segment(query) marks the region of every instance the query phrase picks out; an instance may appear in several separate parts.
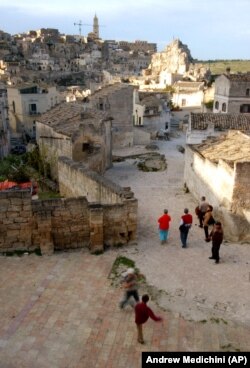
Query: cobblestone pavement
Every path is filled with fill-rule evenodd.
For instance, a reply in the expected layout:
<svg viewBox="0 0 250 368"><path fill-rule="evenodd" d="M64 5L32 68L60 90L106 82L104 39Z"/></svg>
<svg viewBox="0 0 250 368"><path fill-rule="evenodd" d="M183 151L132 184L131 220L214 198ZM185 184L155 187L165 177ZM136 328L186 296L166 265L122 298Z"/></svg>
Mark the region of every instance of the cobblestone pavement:
<svg viewBox="0 0 250 368"><path fill-rule="evenodd" d="M195 202L190 194L185 194L182 190L183 157L176 149L176 144L183 142L182 137L169 142L159 143L162 152L166 154L168 161L168 171L161 173L149 173L135 172L136 168L133 162L123 162L115 165L106 175L124 186L130 185L139 201L139 219L138 240L136 244L114 250L110 250L99 256L90 255L87 250L57 253L49 257L41 257L34 255L18 257L0 257L0 368L77 368L94 367L105 368L140 367L141 351L250 351L250 315L249 270L250 250L249 245L224 243L221 250L221 264L216 265L208 259L210 252L210 246L204 242L202 230L195 225L190 233L188 249L182 249L179 242L178 223L184 207L194 208ZM157 323L150 320L144 327L146 345L139 345L136 340L136 330L134 320L134 313L131 307L121 310L117 307L123 291L111 285L111 281L108 277L114 261L118 255L124 255L134 260L146 277L154 298L149 304L157 314L163 316L163 322ZM173 218L169 242L166 246L160 246L158 237L156 221L164 207L168 207Z"/></svg>

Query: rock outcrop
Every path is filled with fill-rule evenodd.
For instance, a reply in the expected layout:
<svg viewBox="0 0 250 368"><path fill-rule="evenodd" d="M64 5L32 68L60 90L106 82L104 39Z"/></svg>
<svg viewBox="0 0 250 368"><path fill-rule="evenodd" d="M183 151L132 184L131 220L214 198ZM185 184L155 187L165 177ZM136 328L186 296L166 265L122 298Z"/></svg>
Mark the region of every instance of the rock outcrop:
<svg viewBox="0 0 250 368"><path fill-rule="evenodd" d="M210 71L201 64L194 63L194 59L192 58L191 53L187 45L183 44L179 39L175 39L167 46L164 51L157 53L152 55L151 63L148 69L144 70L144 76L152 81L159 83L161 73L166 73L178 75L183 78L193 81L201 81L205 79L209 80L210 76Z"/></svg>
<svg viewBox="0 0 250 368"><path fill-rule="evenodd" d="M193 59L187 45L184 45L179 39L175 39L167 46L163 52L153 54L152 57L151 63L146 73L147 75L150 74L154 77L157 77L161 71L166 71L172 73L184 74L189 68L190 63L192 63Z"/></svg>

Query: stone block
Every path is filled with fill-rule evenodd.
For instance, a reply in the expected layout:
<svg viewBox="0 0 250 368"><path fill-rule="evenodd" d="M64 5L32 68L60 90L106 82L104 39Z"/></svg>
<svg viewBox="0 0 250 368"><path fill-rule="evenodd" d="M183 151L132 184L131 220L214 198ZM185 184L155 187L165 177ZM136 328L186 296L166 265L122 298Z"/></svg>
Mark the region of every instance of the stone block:
<svg viewBox="0 0 250 368"><path fill-rule="evenodd" d="M52 255L54 252L54 246L52 242L53 241L46 241L48 242L42 241L41 240L40 246L41 252L43 256L46 255Z"/></svg>
<svg viewBox="0 0 250 368"><path fill-rule="evenodd" d="M23 211L26 212L26 211L30 213L32 213L32 208L31 204L27 205L23 205Z"/></svg>
<svg viewBox="0 0 250 368"><path fill-rule="evenodd" d="M0 201L1 207L5 207L10 205L10 200L9 199L1 198L0 196Z"/></svg>
<svg viewBox="0 0 250 368"><path fill-rule="evenodd" d="M27 223L28 222L28 218L20 217L14 219L14 223Z"/></svg>
<svg viewBox="0 0 250 368"><path fill-rule="evenodd" d="M8 234L8 235L10 238L13 237L19 236L20 232L21 231L14 229L16 230L8 229L7 228Z"/></svg>
<svg viewBox="0 0 250 368"><path fill-rule="evenodd" d="M18 218L20 215L20 211L12 211L8 210L7 214L7 218L13 219L14 218Z"/></svg>
<svg viewBox="0 0 250 368"><path fill-rule="evenodd" d="M23 199L21 198L10 198L11 207L12 206L22 206L23 204Z"/></svg>
<svg viewBox="0 0 250 368"><path fill-rule="evenodd" d="M20 230L21 228L21 227L19 223L12 223L8 225L7 228L9 230Z"/></svg>
<svg viewBox="0 0 250 368"><path fill-rule="evenodd" d="M22 210L23 209L21 204L19 205L12 205L10 206L8 211L12 211L12 212L16 211L17 212L21 212Z"/></svg>

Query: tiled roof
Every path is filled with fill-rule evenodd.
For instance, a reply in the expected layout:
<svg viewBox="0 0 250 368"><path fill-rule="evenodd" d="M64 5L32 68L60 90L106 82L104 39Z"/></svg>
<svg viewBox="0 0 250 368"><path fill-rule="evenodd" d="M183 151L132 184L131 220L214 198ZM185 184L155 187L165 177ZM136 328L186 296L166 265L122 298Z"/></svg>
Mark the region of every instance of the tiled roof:
<svg viewBox="0 0 250 368"><path fill-rule="evenodd" d="M231 74L222 74L231 81L236 81L240 82L242 81L247 82L245 81L250 82L250 72L245 73Z"/></svg>
<svg viewBox="0 0 250 368"><path fill-rule="evenodd" d="M204 83L202 82L193 82L183 81L179 81L175 83L174 82L174 87L180 89L197 89L195 90L202 88L200 87L204 86Z"/></svg>
<svg viewBox="0 0 250 368"><path fill-rule="evenodd" d="M241 113L237 114L217 113L191 113L191 130L203 130L207 129L209 123L213 123L215 129L220 130L226 130L233 129L246 131L250 131L250 114L245 114Z"/></svg>
<svg viewBox="0 0 250 368"><path fill-rule="evenodd" d="M210 160L210 161L217 162L221 159L227 162L231 167L235 161L250 161L250 136L239 131L229 131L226 135L223 134L216 138L208 138L204 143L197 145L191 146L197 151L204 157Z"/></svg>
<svg viewBox="0 0 250 368"><path fill-rule="evenodd" d="M102 111L96 111L90 110L84 112L82 103L76 102L68 102L70 103L63 102L42 115L36 120L39 122L54 128L53 129L57 132L70 136L74 133L79 131L79 125L86 124L96 122L102 120L106 118L106 114Z"/></svg>

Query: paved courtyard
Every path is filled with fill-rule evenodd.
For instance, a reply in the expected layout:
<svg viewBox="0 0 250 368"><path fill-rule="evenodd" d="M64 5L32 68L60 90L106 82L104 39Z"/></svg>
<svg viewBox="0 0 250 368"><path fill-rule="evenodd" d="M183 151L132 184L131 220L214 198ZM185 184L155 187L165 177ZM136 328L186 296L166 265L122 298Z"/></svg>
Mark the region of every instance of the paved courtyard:
<svg viewBox="0 0 250 368"><path fill-rule="evenodd" d="M176 144L183 144L183 136L167 142L158 142L161 152L166 154L168 165L167 172L140 173L131 160L115 164L106 176L124 186L130 186L139 200L139 217L138 242L130 246L106 251L103 255L93 256L85 250L57 253L49 257L30 255L19 257L0 257L0 368L75 368L96 367L105 368L140 367L141 351L250 351L250 265L250 246L245 244L223 243L221 250L221 264L215 265L209 258L211 245L204 242L204 235L201 229L194 225L190 233L188 249L182 249L179 242L178 224L183 208L187 206L193 211L196 204L191 194L185 194L182 189L183 155L177 151ZM157 323L150 321L145 325L144 332L146 345L139 345L136 340L136 332L133 309L128 306L124 311L117 308L123 290L111 285L109 275L114 261L120 254L135 261L145 277L155 299L149 303L155 312L163 317L163 322ZM171 226L169 244L160 246L157 231L157 219L167 206L173 219ZM119 154L131 153L131 150L122 150ZM141 152L141 148L137 147L133 152Z"/></svg>

